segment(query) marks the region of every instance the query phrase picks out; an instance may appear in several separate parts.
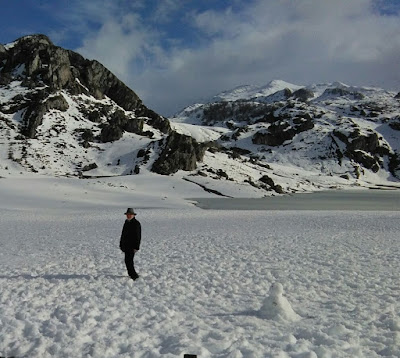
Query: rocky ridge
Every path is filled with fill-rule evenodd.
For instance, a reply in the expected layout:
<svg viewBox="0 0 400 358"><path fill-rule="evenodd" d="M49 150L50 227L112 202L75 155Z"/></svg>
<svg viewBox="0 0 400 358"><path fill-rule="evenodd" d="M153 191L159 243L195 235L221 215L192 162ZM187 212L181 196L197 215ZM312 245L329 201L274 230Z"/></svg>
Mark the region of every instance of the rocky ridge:
<svg viewBox="0 0 400 358"><path fill-rule="evenodd" d="M3 154L0 164L6 172L10 167L46 174L75 176L96 168L99 175L121 175L140 172L140 166L157 172L159 167L151 165L163 151L168 150L168 137L176 138L168 120L145 106L135 92L129 88L99 62L87 60L77 53L56 46L44 35L24 36L10 44L0 46L0 135ZM192 168L195 161L202 158L189 151L186 145L184 154L178 162L171 164L168 171L159 169L164 174L169 174L185 168ZM100 158L105 152L110 159L101 169ZM122 153L112 149L113 144L124 143ZM55 156L48 154L55 152Z"/></svg>
<svg viewBox="0 0 400 358"><path fill-rule="evenodd" d="M184 132L190 126L211 128L222 133L217 142L221 149L227 156L226 160L233 159L242 163L242 167L230 163L216 175L225 179L246 182L257 188L274 191L279 193L301 191L308 186L314 190L355 186L376 187L399 187L400 171L400 107L399 94L381 89L349 86L342 83L332 83L307 86L299 86L280 81L272 81L266 87L242 86L215 96L210 102L196 104L186 108L171 119L176 130ZM207 168L207 157L203 168L197 175L201 183L204 173L215 172L214 168ZM214 153L213 156L222 156Z"/></svg>

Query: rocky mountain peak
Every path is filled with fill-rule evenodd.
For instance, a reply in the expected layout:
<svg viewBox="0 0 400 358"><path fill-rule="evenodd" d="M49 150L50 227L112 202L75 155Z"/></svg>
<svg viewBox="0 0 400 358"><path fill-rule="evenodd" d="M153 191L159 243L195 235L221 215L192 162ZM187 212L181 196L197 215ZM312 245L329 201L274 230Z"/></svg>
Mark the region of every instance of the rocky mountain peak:
<svg viewBox="0 0 400 358"><path fill-rule="evenodd" d="M73 94L89 94L100 100L106 95L126 110L134 110L142 105L141 101L134 91L129 88L99 62L87 60L77 53L54 45L46 35L34 35L23 37L3 48L2 56L3 66L1 70L2 84L7 84L14 80L22 80L22 85L27 87L34 88L41 86L47 86L52 91L64 89Z"/></svg>
<svg viewBox="0 0 400 358"><path fill-rule="evenodd" d="M95 168L106 173L127 174L138 171L140 166L150 165L168 142L164 140L172 131L169 121L145 106L135 92L127 86L110 71L98 61L86 59L76 52L55 46L47 36L41 34L22 37L9 44L0 46L0 146L8 146L8 157L0 160L0 170L3 160L9 160L31 171L43 173L65 173L69 175L80 175L82 168ZM110 145L119 146L121 141L131 143L131 159L129 165L123 166L117 150L111 150ZM112 152L108 169L94 163L99 162L99 154L107 148ZM170 166L171 173L188 166L185 160ZM51 160L46 159L47 153L61 153ZM192 163L197 153L189 154L185 158ZM137 156L138 151L147 154ZM113 168L114 163L118 163L118 168ZM164 170L163 174L170 174Z"/></svg>
<svg viewBox="0 0 400 358"><path fill-rule="evenodd" d="M22 87L35 90L36 94L34 100L36 106L36 99L42 100L48 95L64 89L73 95L85 94L100 100L108 97L123 109L127 111L135 111L136 116L143 116L150 117L153 125L165 133L169 132L170 128L166 120L146 107L136 93L127 86L99 62L88 60L77 53L54 45L47 36L38 34L23 37L10 44L3 46L0 52L0 58L3 64L0 68L0 85L5 86L14 81L19 81ZM31 137L35 134L29 130L26 134Z"/></svg>

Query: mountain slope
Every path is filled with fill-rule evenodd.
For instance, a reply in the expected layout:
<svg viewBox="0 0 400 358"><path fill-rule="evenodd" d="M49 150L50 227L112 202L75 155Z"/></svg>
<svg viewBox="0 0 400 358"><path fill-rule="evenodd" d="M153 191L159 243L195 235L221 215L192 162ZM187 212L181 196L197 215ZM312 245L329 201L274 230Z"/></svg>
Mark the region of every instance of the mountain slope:
<svg viewBox="0 0 400 358"><path fill-rule="evenodd" d="M89 61L76 53L56 46L44 35L36 35L23 37L10 44L0 47L0 169L3 175L17 171L28 171L51 175L64 175L81 176L83 172L90 171L90 175L121 175L137 173L142 169L157 171L157 167L153 168L152 164L163 152L168 151L167 138L172 135L178 142L185 139L172 131L168 120L147 108L136 94L102 65L96 61ZM192 161L195 156L189 153L187 160L171 165L171 172L181 169L192 169L187 161Z"/></svg>
<svg viewBox="0 0 400 358"><path fill-rule="evenodd" d="M220 177L230 181L248 183L257 188L279 192L290 192L352 186L384 186L397 187L400 174L400 101L396 93L380 89L363 87L352 87L341 83L317 84L309 86L292 85L282 81L272 81L264 87L242 86L213 97L211 102L189 106L171 119L173 128L182 133L204 133L204 127L211 133L209 139L215 139L218 132L220 150L206 156L202 170L195 181L204 182L204 173L209 177Z"/></svg>

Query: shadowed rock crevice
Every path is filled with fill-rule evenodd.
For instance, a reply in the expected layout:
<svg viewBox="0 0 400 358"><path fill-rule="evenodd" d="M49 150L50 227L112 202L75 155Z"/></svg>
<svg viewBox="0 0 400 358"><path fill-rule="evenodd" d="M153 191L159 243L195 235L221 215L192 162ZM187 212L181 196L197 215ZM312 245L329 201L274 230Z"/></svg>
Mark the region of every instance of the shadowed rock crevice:
<svg viewBox="0 0 400 358"><path fill-rule="evenodd" d="M42 94L39 93L39 95L31 101L26 110L23 116L22 124L21 133L22 134L29 138L34 138L36 133L36 129L42 124L43 117L49 110L53 109L58 110L64 112L68 110L69 106L65 98L61 95L54 96L49 98L42 103L41 98Z"/></svg>

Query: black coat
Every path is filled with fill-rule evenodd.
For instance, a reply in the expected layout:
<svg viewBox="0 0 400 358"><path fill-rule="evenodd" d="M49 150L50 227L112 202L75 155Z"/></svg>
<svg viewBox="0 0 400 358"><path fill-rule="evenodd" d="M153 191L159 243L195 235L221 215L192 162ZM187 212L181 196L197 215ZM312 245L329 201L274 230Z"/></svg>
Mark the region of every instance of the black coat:
<svg viewBox="0 0 400 358"><path fill-rule="evenodd" d="M139 222L134 218L131 220L126 220L124 224L121 236L120 245L120 249L124 252L132 252L134 249L139 251L141 239L141 226Z"/></svg>

